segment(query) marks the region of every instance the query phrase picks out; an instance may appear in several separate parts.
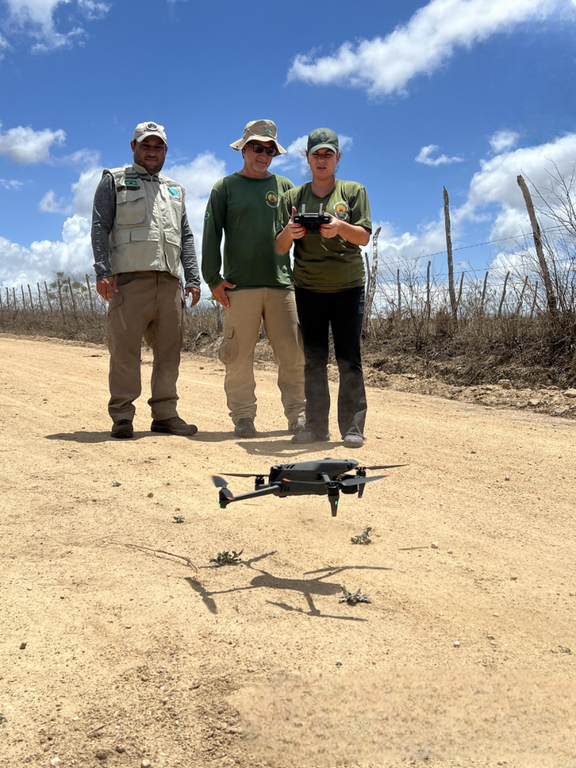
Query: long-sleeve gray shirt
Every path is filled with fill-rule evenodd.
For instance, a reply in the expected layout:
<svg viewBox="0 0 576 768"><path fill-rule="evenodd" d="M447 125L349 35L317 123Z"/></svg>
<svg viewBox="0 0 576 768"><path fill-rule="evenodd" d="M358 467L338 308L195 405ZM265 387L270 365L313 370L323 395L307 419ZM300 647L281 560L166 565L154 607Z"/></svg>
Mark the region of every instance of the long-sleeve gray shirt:
<svg viewBox="0 0 576 768"><path fill-rule="evenodd" d="M97 279L112 276L109 254L109 236L114 224L116 213L116 193L114 177L107 172L101 180L96 190L94 199L91 235L94 258L94 266ZM200 287L200 278L194 243L194 238L184 209L181 221L181 253L180 257L183 268L186 287ZM144 183L150 183L150 176L139 175Z"/></svg>

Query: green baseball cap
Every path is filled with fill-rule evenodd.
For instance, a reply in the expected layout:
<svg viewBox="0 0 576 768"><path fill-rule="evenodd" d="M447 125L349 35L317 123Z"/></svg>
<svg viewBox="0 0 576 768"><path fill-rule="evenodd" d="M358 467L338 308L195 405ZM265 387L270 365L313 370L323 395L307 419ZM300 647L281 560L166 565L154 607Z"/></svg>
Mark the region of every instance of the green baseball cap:
<svg viewBox="0 0 576 768"><path fill-rule="evenodd" d="M329 149L333 151L337 154L339 153L339 142L337 134L332 130L325 128L318 128L311 132L308 137L307 150L309 153L313 153L323 148Z"/></svg>

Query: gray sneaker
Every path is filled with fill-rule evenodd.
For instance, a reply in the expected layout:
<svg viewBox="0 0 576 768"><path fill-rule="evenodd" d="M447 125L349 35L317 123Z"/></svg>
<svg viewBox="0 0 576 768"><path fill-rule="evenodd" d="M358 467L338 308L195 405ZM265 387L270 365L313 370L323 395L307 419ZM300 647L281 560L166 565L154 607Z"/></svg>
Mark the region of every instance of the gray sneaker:
<svg viewBox="0 0 576 768"><path fill-rule="evenodd" d="M292 442L299 444L309 444L319 442L325 442L330 440L330 433L320 434L308 429L305 429L295 434L292 438Z"/></svg>
<svg viewBox="0 0 576 768"><path fill-rule="evenodd" d="M126 419L122 419L114 423L112 427L111 433L111 437L119 439L126 439L133 438L134 433L133 424L131 420Z"/></svg>
<svg viewBox="0 0 576 768"><path fill-rule="evenodd" d="M365 440L363 436L359 434L355 433L349 433L344 436L343 441L344 446L348 448L359 448L363 447Z"/></svg>
<svg viewBox="0 0 576 768"><path fill-rule="evenodd" d="M241 438L254 437L257 433L254 425L254 421L249 418L241 418L236 424L234 428L234 435Z"/></svg>
<svg viewBox="0 0 576 768"><path fill-rule="evenodd" d="M290 423L288 428L290 433L293 435L295 435L305 430L306 428L306 423L304 419L300 418L296 421Z"/></svg>
<svg viewBox="0 0 576 768"><path fill-rule="evenodd" d="M194 436L198 431L197 425L188 424L181 418L177 416L168 419L160 420L153 419L151 426L151 431L181 436Z"/></svg>

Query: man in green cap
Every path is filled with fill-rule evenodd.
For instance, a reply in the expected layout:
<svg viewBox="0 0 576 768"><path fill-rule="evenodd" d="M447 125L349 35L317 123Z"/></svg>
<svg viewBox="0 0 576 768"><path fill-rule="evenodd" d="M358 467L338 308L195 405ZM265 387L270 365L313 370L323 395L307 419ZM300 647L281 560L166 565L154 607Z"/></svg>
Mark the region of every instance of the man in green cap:
<svg viewBox="0 0 576 768"><path fill-rule="evenodd" d="M278 144L275 124L269 120L255 120L246 125L242 138L231 144L232 148L242 153L243 165L241 170L218 181L213 188L206 208L202 250L202 272L215 300L224 308L223 340L218 354L226 369L225 389L229 411L237 438L255 436L256 399L253 367L254 353L262 320L278 365L278 384L289 430L293 435L304 428L305 399L304 394L304 361L293 289L289 254L280 254L276 248L275 237L276 215L281 196L294 186L287 178L271 173L268 169L273 157L286 151ZM225 237L222 259L221 242L223 233Z"/></svg>

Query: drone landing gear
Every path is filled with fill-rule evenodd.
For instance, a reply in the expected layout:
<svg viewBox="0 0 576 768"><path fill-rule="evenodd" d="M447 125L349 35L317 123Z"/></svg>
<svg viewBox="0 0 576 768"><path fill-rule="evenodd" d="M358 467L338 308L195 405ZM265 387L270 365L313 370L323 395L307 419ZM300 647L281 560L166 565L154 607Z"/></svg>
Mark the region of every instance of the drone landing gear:
<svg viewBox="0 0 576 768"><path fill-rule="evenodd" d="M328 498L330 505L332 517L337 517L337 509L339 498L339 493L338 489L328 489Z"/></svg>

